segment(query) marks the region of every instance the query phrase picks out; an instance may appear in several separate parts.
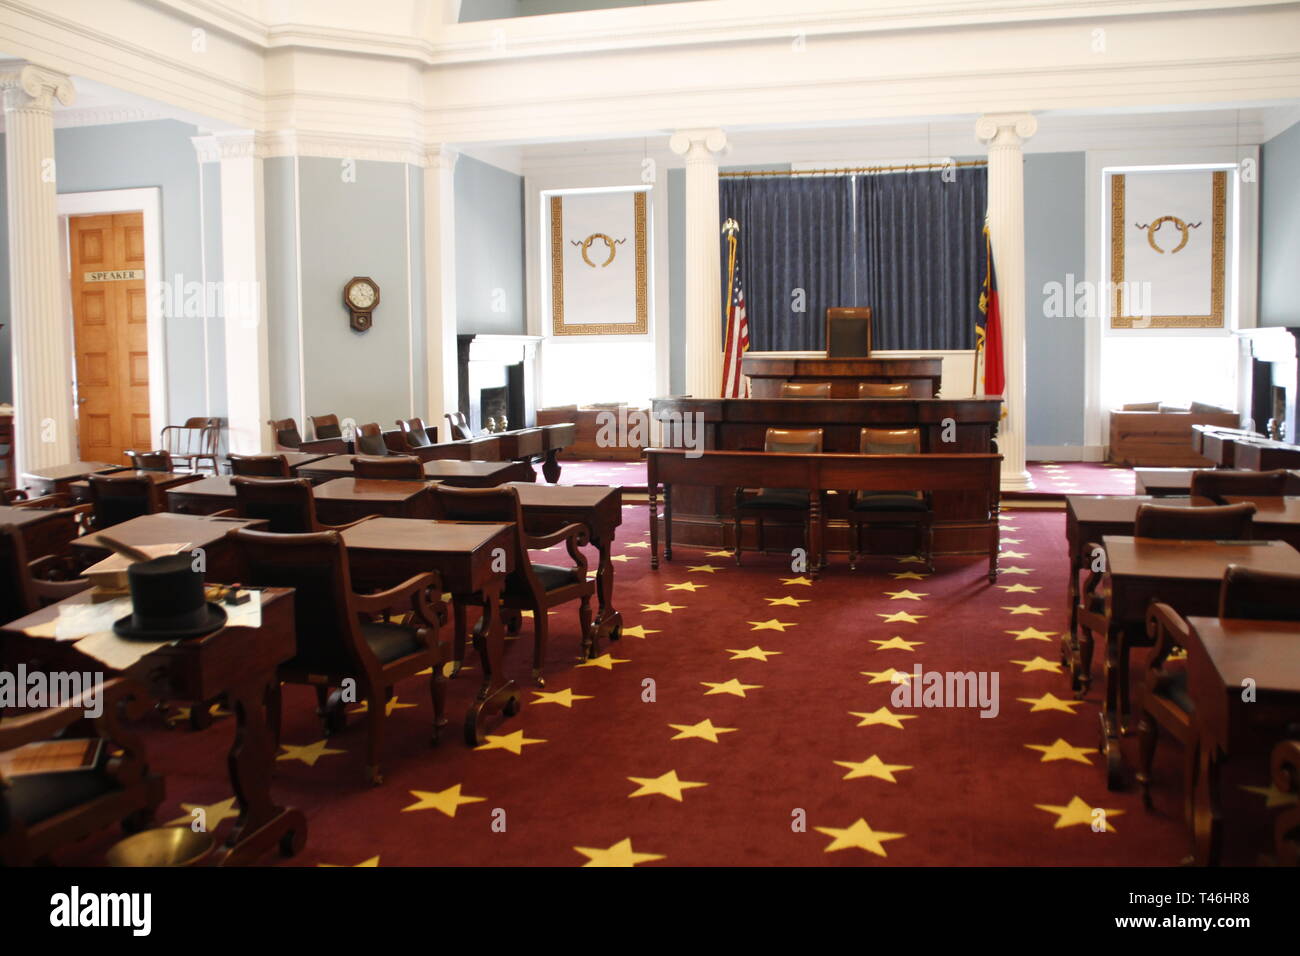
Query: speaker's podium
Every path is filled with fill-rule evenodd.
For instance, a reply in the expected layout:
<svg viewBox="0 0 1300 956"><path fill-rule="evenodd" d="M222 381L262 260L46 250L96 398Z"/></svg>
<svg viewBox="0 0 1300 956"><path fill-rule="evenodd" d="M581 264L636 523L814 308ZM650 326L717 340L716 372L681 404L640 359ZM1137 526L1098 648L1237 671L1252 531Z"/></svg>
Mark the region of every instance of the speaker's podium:
<svg viewBox="0 0 1300 956"><path fill-rule="evenodd" d="M742 372L750 378L751 394L756 398L779 398L784 382L830 382L832 398L858 398L858 384L865 382L886 383L905 382L911 384L911 398L927 398L939 396L942 376L942 359L938 357L916 358L872 356L872 310L868 308L828 308L826 315L826 354L763 352L748 351L743 355Z"/></svg>

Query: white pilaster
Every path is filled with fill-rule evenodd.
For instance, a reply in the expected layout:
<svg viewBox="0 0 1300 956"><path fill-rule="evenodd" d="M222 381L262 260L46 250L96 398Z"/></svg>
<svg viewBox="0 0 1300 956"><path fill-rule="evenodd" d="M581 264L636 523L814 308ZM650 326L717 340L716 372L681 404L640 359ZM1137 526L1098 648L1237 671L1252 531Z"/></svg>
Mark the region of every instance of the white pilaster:
<svg viewBox="0 0 1300 956"><path fill-rule="evenodd" d="M447 423L443 416L458 409L457 327L456 286L454 171L458 153L443 147L427 151L424 175L424 227L425 243L427 385L428 405L425 425L438 427L440 440L449 439Z"/></svg>
<svg viewBox="0 0 1300 956"><path fill-rule="evenodd" d="M265 209L263 168L264 146L254 132L219 133L215 137L220 166L221 229L227 396L228 449L235 454L258 454L270 447L268 421L270 415L269 340L266 316L266 290Z"/></svg>
<svg viewBox="0 0 1300 956"><path fill-rule="evenodd" d="M976 122L976 136L988 145L988 222L995 267L1000 310L1006 379L1006 416L999 427L998 446L1003 458L1001 483L1003 490L1020 490L1029 487L1029 476L1025 465L1026 391L1025 324L1025 258L1023 142L1037 131L1037 119L1027 112L983 115Z"/></svg>
<svg viewBox="0 0 1300 956"><path fill-rule="evenodd" d="M674 153L685 156L686 369L686 392L698 398L720 397L722 381L722 293L720 289L720 229L717 155L726 145L726 133L716 128L678 131L672 135L669 144Z"/></svg>
<svg viewBox="0 0 1300 956"><path fill-rule="evenodd" d="M13 385L15 417L15 475L37 468L68 462L77 458L72 409L72 341L63 312L57 228L55 152L51 108L55 97L64 105L72 104L76 93L68 76L28 64L0 74L0 87L4 96Z"/></svg>

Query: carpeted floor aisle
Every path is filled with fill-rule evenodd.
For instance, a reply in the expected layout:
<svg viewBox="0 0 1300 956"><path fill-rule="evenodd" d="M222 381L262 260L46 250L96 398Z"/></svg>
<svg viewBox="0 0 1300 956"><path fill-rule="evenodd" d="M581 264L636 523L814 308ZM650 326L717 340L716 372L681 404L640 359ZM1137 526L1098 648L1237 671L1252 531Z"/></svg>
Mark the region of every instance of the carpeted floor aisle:
<svg viewBox="0 0 1300 956"><path fill-rule="evenodd" d="M275 796L306 811L310 828L306 851L284 865L580 865L584 863L698 865L1175 865L1187 850L1178 811L1180 754L1175 744L1161 748L1156 813L1145 813L1135 790L1108 794L1096 753L1097 697L1075 703L1058 664L1058 634L1065 625L1063 515L1059 512L1008 512L1003 515L1003 577L989 587L981 558L943 558L928 578L919 563L882 557L850 571L840 555L818 583L790 571L778 556L749 556L741 569L727 556L679 548L675 561L650 572L645 505L627 505L617 544L617 604L625 615L625 637L585 666L576 667L577 619L573 605L555 611L544 695L528 685L531 628L527 622L506 663L528 702L482 749L468 749L458 727L478 678L475 668L449 684L450 726L439 748L426 746L431 707L423 678L404 682L393 700L383 787L363 783L363 726L323 739L307 689L285 688L284 753L276 766ZM159 820L183 819L194 804L205 806L210 827L231 807L223 760L234 722L227 716L203 733L152 727L146 737L152 763L167 775L168 798ZM984 719L972 708L910 708L891 703L893 670L911 673L915 664L925 671L982 671L999 676L998 716ZM1254 864L1271 825L1265 794L1244 791L1229 777L1229 803L1250 808L1258 824L1250 834L1229 833L1229 859ZM95 862L109 839L70 853L63 862ZM1267 763L1245 766L1242 782L1265 786ZM1094 831L1095 808L1105 809L1108 830Z"/></svg>

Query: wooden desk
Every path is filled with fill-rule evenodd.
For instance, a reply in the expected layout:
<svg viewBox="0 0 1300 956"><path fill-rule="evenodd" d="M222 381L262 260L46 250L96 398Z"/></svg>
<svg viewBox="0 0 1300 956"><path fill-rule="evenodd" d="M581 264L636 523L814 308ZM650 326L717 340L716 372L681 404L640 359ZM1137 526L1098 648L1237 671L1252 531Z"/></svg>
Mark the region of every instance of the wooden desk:
<svg viewBox="0 0 1300 956"><path fill-rule="evenodd" d="M76 538L78 531L75 515L70 509L43 509L0 506L0 525L12 525L22 536L29 561L43 556L63 554L72 540Z"/></svg>
<svg viewBox="0 0 1300 956"><path fill-rule="evenodd" d="M71 483L84 479L91 474L120 472L128 469L124 465L92 461L88 462L79 461L35 470L23 474L21 485L38 496L66 492Z"/></svg>
<svg viewBox="0 0 1300 956"><path fill-rule="evenodd" d="M1138 468L1133 470L1135 475L1135 491L1137 495L1149 495L1157 497L1186 497L1190 495L1191 477L1195 471L1204 469L1182 468Z"/></svg>
<svg viewBox="0 0 1300 956"><path fill-rule="evenodd" d="M1235 447L1235 467L1239 469L1261 471L1280 469L1290 469L1300 467L1300 446L1265 439L1239 440Z"/></svg>
<svg viewBox="0 0 1300 956"><path fill-rule="evenodd" d="M857 387L860 382L905 382L912 385L915 398L939 396L942 376L942 358L905 357L833 358L748 351L742 356L742 373L750 377L753 398L778 398L784 382L831 382L832 398L857 398Z"/></svg>
<svg viewBox="0 0 1300 956"><path fill-rule="evenodd" d="M1223 766L1232 752L1252 745L1257 749L1288 724L1300 719L1300 623L1188 617L1191 638L1187 645L1188 691L1195 704L1195 717L1200 739L1200 765L1193 813L1194 851L1196 863L1218 864L1222 847L1222 816L1219 800L1219 783ZM1242 689L1247 679L1255 684L1256 700L1248 704L1242 701ZM1266 727L1276 732L1272 736L1263 732Z"/></svg>
<svg viewBox="0 0 1300 956"><path fill-rule="evenodd" d="M1252 537L1262 540L1282 540L1300 550L1300 497L1256 496L1225 496L1224 501L1229 504L1248 502L1256 504L1256 511L1252 518Z"/></svg>
<svg viewBox="0 0 1300 956"><path fill-rule="evenodd" d="M128 476L151 482L154 494L161 502L163 493L170 489L192 482L203 476L191 473L164 472L129 468L111 472L116 477ZM91 502L90 486L88 478L70 482L67 486L68 491L74 501L81 503Z"/></svg>
<svg viewBox="0 0 1300 956"><path fill-rule="evenodd" d="M117 540L134 546L179 543L188 543L192 549L204 549L207 565L206 580L229 583L238 579L236 556L226 536L237 528L261 528L267 524L263 519L224 518L158 513L134 518L111 527L106 533ZM99 541L99 533L93 533L74 540L71 547L86 567L113 553Z"/></svg>
<svg viewBox="0 0 1300 956"><path fill-rule="evenodd" d="M652 569L658 568L658 485L664 485L664 558L672 561L674 484L732 489L739 487L807 488L811 491L895 490L950 491L967 493L983 502L980 513L971 517L968 525L982 537L988 558L990 582L996 579L999 539L997 521L999 504L1001 455L991 454L866 455L856 454L808 454L718 451L689 452L676 449L647 449ZM817 577L823 552L823 539L820 494L810 495L811 565Z"/></svg>
<svg viewBox="0 0 1300 956"><path fill-rule="evenodd" d="M296 647L292 589L269 589L261 593L260 623L256 626L227 625L202 638L157 645L123 640L110 635L101 639L111 644L111 659L130 659L119 667L107 665L100 656L105 648L91 649L99 637L86 641L53 638L50 626L66 608L90 604L90 592L79 594L6 625L0 633L6 661L36 661L51 669L95 670L110 676L124 675L140 681L154 698L203 704L224 694L236 715L236 731L226 766L240 814L220 853L218 865L250 865L278 843L282 853L291 856L305 845L307 826L302 812L276 805L269 789L278 747L267 716L267 696L276 679L277 666L294 655ZM126 598L122 612L130 613L130 601Z"/></svg>
<svg viewBox="0 0 1300 956"><path fill-rule="evenodd" d="M422 460L491 461L503 461L500 449L500 438L494 434L467 439L463 439L435 444L422 448Z"/></svg>
<svg viewBox="0 0 1300 956"><path fill-rule="evenodd" d="M204 476L196 480L168 490L165 495L167 511L176 514L205 516L226 510L233 510L236 506L236 497L234 488L231 482L232 475Z"/></svg>
<svg viewBox="0 0 1300 956"><path fill-rule="evenodd" d="M341 477L318 484L313 489L319 520L329 524L344 524L372 515L400 518L433 518L433 511L430 484L414 481Z"/></svg>
<svg viewBox="0 0 1300 956"><path fill-rule="evenodd" d="M536 476L527 464L515 462L440 460L431 460L423 463L423 469L427 480L433 480L460 487L490 487L512 481L534 481ZM299 467L297 475L318 483L336 478L353 476L352 455L340 455L330 457Z"/></svg>
<svg viewBox="0 0 1300 956"><path fill-rule="evenodd" d="M589 528L591 544L597 548L599 554L596 583L598 607L591 635L583 637L585 652L593 657L599 654L600 640L605 637L612 641L620 640L622 619L613 602L614 570L611 551L617 528L622 524L621 488L605 486L561 486L517 482L512 484L518 491L524 516L526 531L533 535L549 534L572 522L582 523Z"/></svg>
<svg viewBox="0 0 1300 956"><path fill-rule="evenodd" d="M1110 628L1107 639L1105 670L1106 688L1101 715L1103 753L1107 756L1108 787L1118 789L1122 784L1122 766L1118 739L1129 711L1129 680L1127 630L1144 628L1148 606L1153 601L1163 601L1183 616L1215 614L1218 606L1219 586L1229 563L1259 570L1300 573L1300 551L1281 541L1245 542L1193 541L1138 538L1130 536L1104 535L1102 540L1111 587L1106 597Z"/></svg>
<svg viewBox="0 0 1300 956"><path fill-rule="evenodd" d="M390 587L412 576L433 570L439 572L445 589L453 595L458 639L463 641L468 603L483 604L483 617L472 636L484 671L483 683L465 721L465 739L471 747L485 742L485 718L498 711L512 717L522 704L514 682L505 678L503 666L504 636L500 598L507 574L514 569L514 524L464 523L380 517L357 525L342 532L354 584L359 587Z"/></svg>
<svg viewBox="0 0 1300 956"><path fill-rule="evenodd" d="M1220 467L1229 468L1234 467L1234 457L1236 442L1245 439L1265 438L1265 436L1253 431L1243 429L1205 424L1194 424L1192 428L1192 436L1191 445L1194 452L1203 456Z"/></svg>

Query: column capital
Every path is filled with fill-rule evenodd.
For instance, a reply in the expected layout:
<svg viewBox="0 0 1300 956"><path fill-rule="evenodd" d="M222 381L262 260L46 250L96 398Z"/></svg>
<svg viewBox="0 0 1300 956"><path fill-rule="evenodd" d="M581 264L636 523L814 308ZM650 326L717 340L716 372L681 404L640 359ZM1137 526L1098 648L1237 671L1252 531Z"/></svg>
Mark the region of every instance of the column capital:
<svg viewBox="0 0 1300 956"><path fill-rule="evenodd" d="M711 158L710 154L720 153L727 145L726 133L721 128L697 128L677 131L670 136L669 145L673 153L686 156L688 161L697 161Z"/></svg>
<svg viewBox="0 0 1300 956"><path fill-rule="evenodd" d="M978 139L989 145L1019 145L1037 132L1038 124L1036 117L1029 113L997 113L985 114L976 119L975 132Z"/></svg>
<svg viewBox="0 0 1300 956"><path fill-rule="evenodd" d="M448 172L454 172L456 164L460 154L455 150L443 145L428 147L424 153L424 165L429 168L444 170Z"/></svg>
<svg viewBox="0 0 1300 956"><path fill-rule="evenodd" d="M4 90L4 106L6 110L17 109L33 109L49 110L56 98L64 106L70 106L75 100L75 87L67 75L28 63L0 73L0 90Z"/></svg>

